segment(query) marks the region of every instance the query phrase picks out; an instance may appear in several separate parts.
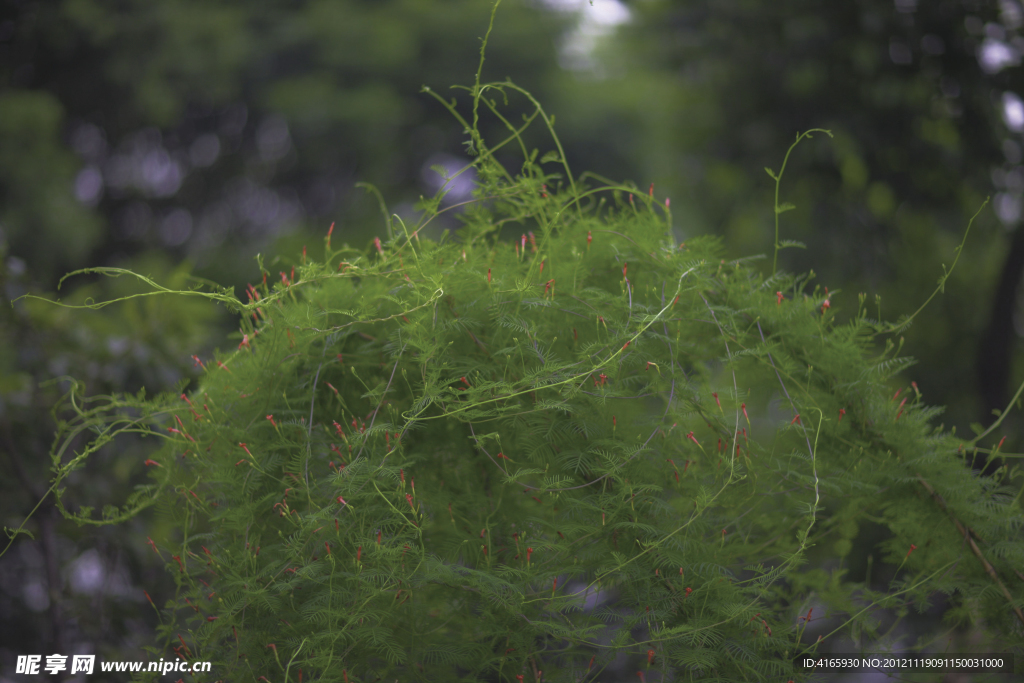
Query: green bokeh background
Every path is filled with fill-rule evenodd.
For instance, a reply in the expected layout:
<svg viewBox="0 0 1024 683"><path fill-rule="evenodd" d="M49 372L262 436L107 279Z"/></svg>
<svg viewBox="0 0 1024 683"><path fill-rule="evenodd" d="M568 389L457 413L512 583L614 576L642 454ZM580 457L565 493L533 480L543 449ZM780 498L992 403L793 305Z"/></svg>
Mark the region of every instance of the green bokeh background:
<svg viewBox="0 0 1024 683"><path fill-rule="evenodd" d="M430 165L467 163L464 131L420 86L466 100L449 85L471 84L492 5L484 0L219 0L8 0L0 9L0 278L7 303L0 313L0 510L5 526L18 527L48 487L48 454L61 384L45 382L67 374L87 383L90 393L162 391L195 377L192 354L207 358L238 325L206 305L151 299L83 313L12 300L26 293L55 293L61 274L96 265L131 268L167 285L188 286L193 275L241 290L258 276L255 254L266 254L271 271L288 269L305 245L313 252L332 222L335 241L363 248L384 229L377 200L354 183L373 183L394 213L414 220L416 201L438 186ZM926 300L985 196L995 199L978 220L944 295L934 300L905 334L904 351L920 360L894 389L916 381L928 403L948 406L944 421L964 434L1007 404L1023 375L1018 329L1024 236L1018 229L1023 178L1021 129L1005 93L1024 93L1020 4L1014 0L895 1L730 0L503 1L489 45L484 80L510 79L534 93L555 119L571 168L654 187L657 198L670 197L679 239L710 233L722 236L729 256L772 255L774 184L762 169L777 168L797 132L817 126L834 132L803 144L789 161L780 198L798 207L782 216L782 237L806 242L807 250L784 250L780 267L793 271L814 270L840 316L852 314L863 291L890 321ZM45 500L27 526L36 539L19 538L0 561L0 671L7 673L18 653L72 652L84 643L107 658L127 658L150 637L156 617L141 590L160 600L170 586L145 537L167 533L155 516L119 529L81 529L60 519ZM83 471L71 498L119 501L141 478L147 443L118 443ZM110 299L132 291L127 281L79 276L64 282L58 294L65 301ZM851 528L855 571L865 571L875 534ZM1019 450L1021 422L1015 415L1003 422L1004 451ZM537 127L527 139L544 152L551 143ZM504 126L485 115L482 127L497 140ZM511 121L530 107L513 99ZM82 576L102 577L100 587L83 585Z"/></svg>

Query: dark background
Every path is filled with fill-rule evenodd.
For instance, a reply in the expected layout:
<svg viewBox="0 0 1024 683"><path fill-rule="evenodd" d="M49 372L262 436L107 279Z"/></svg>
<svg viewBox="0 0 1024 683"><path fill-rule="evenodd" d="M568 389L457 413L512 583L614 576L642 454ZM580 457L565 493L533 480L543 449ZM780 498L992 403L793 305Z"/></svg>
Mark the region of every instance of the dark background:
<svg viewBox="0 0 1024 683"><path fill-rule="evenodd" d="M468 161L463 130L420 86L466 101L451 85L471 85L491 7L485 0L7 0L0 5L0 273L6 306L0 307L0 508L5 527L17 528L46 492L57 401L67 384L44 382L67 374L85 383L89 394L146 389L151 395L198 376L191 357L231 343L235 322L206 305L152 297L89 312L13 300L26 293L53 294L63 273L89 266L116 266L145 273L167 286L188 287L190 274L241 290L260 275L254 257L264 253L272 273L291 266L304 245L315 255L332 221L335 240L363 250L384 228L377 201L355 182L373 183L396 214L415 220L415 201L440 186L436 163L454 171ZM774 184L763 167L778 168L796 133L813 127L832 130L800 145L788 162L780 199L798 207L782 216L782 237L806 242L807 249L781 252L782 269L816 272L814 283L829 287L840 318L856 311L858 293L867 293L871 314L890 320L918 309L953 258L970 216L991 195L944 290L905 332L904 352L921 360L893 388L915 381L929 403L948 406L943 424L965 434L1006 406L1024 375L1021 367L1024 157L1023 11L1017 0L843 0L634 0L503 0L489 45L483 80L510 79L533 92L552 115L572 169L635 182L671 199L679 239L708 232L721 236L731 257L772 253ZM47 497L26 526L35 538L19 537L0 559L0 675L12 679L16 654L87 653L106 659L140 659L158 618L142 591L161 604L173 586L145 539L165 536L158 509L123 527L80 528L61 519ZM67 491L69 505L120 502L143 477L146 442L120 442L93 458ZM65 282L58 295L65 301L103 300L139 290L133 283L83 274ZM1019 448L1021 422L1012 414L992 438L1013 453ZM509 120L530 109L524 99L511 97ZM552 145L537 127L528 141L545 152ZM498 140L504 127L486 115L483 126ZM449 193L450 202L469 197L464 183ZM860 538L864 555L878 538Z"/></svg>

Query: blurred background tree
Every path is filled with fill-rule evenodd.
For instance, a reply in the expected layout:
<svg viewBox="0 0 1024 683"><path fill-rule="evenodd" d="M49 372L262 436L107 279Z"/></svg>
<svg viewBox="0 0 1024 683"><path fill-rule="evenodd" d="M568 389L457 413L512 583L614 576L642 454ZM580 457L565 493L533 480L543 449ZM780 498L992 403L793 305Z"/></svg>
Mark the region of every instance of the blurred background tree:
<svg viewBox="0 0 1024 683"><path fill-rule="evenodd" d="M486 79L508 78L532 91L554 115L572 168L656 186L657 195L670 197L680 237L718 233L734 256L771 252L773 183L762 168L777 168L797 130L830 128L836 139L818 138L791 158L781 193L798 208L783 215L783 237L804 241L809 249L782 252L782 268L815 271L840 311L854 312L857 292L881 296L881 315L891 321L926 299L977 206L991 193L995 211L983 215L946 290L906 333L905 351L922 361L911 373L930 403L948 406L946 422L964 432L1005 406L1021 377L1023 234L1018 230L1024 193L1021 6L1016 0L858 0L833 4L803 0L504 0L488 50ZM200 276L237 289L257 276L256 253L296 255L306 243L314 253L332 221L335 240L362 248L382 227L378 203L354 183L373 183L398 215L413 217L418 197L432 194L442 182L434 167L456 170L467 162L463 131L420 87L459 96L449 85L471 83L491 6L488 0L220 0L6 0L0 11L0 274L9 300L27 292L53 292L63 272L94 265L129 267L172 285ZM6 457L0 491L5 526L17 527L47 487L48 447L60 385L42 382L66 374L88 383L90 393L169 390L191 377L191 356L228 343L232 322L212 311L152 301L72 316L18 302L0 315L0 446ZM111 533L69 526L44 505L28 525L37 540L19 539L0 561L0 671L12 670L14 655L40 651L128 657L157 618L141 593L144 586L157 603L169 588L146 542L154 527ZM76 482L89 496L121 500L140 477L145 443L113 447ZM81 275L64 284L65 299L110 298L130 285ZM1020 420L1004 422L1008 448L1019 440ZM468 198L471 180L452 187L447 203ZM497 140L504 125L484 118ZM547 142L538 134L530 142L545 151Z"/></svg>

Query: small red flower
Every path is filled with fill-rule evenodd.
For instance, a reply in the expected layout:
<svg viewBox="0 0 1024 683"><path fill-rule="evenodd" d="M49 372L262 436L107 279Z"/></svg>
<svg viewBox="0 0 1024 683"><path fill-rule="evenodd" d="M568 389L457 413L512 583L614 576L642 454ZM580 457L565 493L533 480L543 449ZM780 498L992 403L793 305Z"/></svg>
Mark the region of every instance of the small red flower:
<svg viewBox="0 0 1024 683"><path fill-rule="evenodd" d="M327 235L327 248L330 249L330 243L331 237L335 224L333 221L331 225L329 228Z"/></svg>
<svg viewBox="0 0 1024 683"><path fill-rule="evenodd" d="M277 428L277 425L273 417L273 415L267 415L265 419L269 420L274 427Z"/></svg>
<svg viewBox="0 0 1024 683"><path fill-rule="evenodd" d="M377 250L382 256L383 254L380 238L379 237L375 237L374 239L374 243Z"/></svg>
<svg viewBox="0 0 1024 683"><path fill-rule="evenodd" d="M777 290L776 294L777 300L777 306L780 306L782 301L784 297L782 292Z"/></svg>
<svg viewBox="0 0 1024 683"><path fill-rule="evenodd" d="M342 505L347 505L347 503L343 498L342 496L338 496L336 499L337 502Z"/></svg>
<svg viewBox="0 0 1024 683"><path fill-rule="evenodd" d="M829 307L830 309L830 303L828 299L827 299L823 302L821 310L823 316L825 312Z"/></svg>
<svg viewBox="0 0 1024 683"><path fill-rule="evenodd" d="M838 421L840 424L843 417L846 413L845 409L841 408L839 412L839 419Z"/></svg>
<svg viewBox="0 0 1024 683"><path fill-rule="evenodd" d="M996 447L996 450L999 450L1003 445L1007 437L1005 435L1000 441Z"/></svg>
<svg viewBox="0 0 1024 683"><path fill-rule="evenodd" d="M712 392L712 396L713 396L721 412L722 408L719 398L719 397L717 392Z"/></svg>
<svg viewBox="0 0 1024 683"><path fill-rule="evenodd" d="M160 463L155 461L151 459L147 459L144 463L145 466L154 466L163 467Z"/></svg>
<svg viewBox="0 0 1024 683"><path fill-rule="evenodd" d="M488 268L487 275L487 279L489 285L491 282L491 268Z"/></svg>
<svg viewBox="0 0 1024 683"><path fill-rule="evenodd" d="M588 250L592 240L592 235L591 231L588 231L587 238L587 244Z"/></svg>
<svg viewBox="0 0 1024 683"><path fill-rule="evenodd" d="M651 649L650 648L647 652L648 661L648 665L652 665L654 657L655 653L655 650Z"/></svg>
<svg viewBox="0 0 1024 683"><path fill-rule="evenodd" d="M790 424L799 423L802 425L802 423L800 420L800 415L798 414L792 419Z"/></svg>
<svg viewBox="0 0 1024 683"><path fill-rule="evenodd" d="M691 430L686 436L686 438L688 438L692 440L696 445L700 446L699 442L694 435L694 434Z"/></svg>
<svg viewBox="0 0 1024 683"><path fill-rule="evenodd" d="M909 557L912 552L917 549L917 545L911 544L910 549L909 549L905 559Z"/></svg>
<svg viewBox="0 0 1024 683"><path fill-rule="evenodd" d="M412 496L411 494L406 494L406 498L411 508L415 511L415 507L413 503Z"/></svg>
<svg viewBox="0 0 1024 683"><path fill-rule="evenodd" d="M649 197L653 198L653 193L654 183L652 182L649 189Z"/></svg>
<svg viewBox="0 0 1024 683"><path fill-rule="evenodd" d="M741 405L741 409L747 422L749 427L750 422L749 417L747 413L745 403L744 403L742 404Z"/></svg>

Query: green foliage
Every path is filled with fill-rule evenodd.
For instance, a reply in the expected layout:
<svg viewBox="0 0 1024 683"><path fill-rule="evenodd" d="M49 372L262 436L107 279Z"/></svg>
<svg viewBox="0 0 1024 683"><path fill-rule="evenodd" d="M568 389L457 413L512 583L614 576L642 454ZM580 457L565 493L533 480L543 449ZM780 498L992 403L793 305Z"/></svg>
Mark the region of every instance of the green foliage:
<svg viewBox="0 0 1024 683"><path fill-rule="evenodd" d="M152 480L119 509L67 511L82 522L113 523L153 503L176 520L177 533L154 544L178 582L178 596L161 610L163 639L185 658L213 661L213 680L332 680L517 680L576 681L600 671L622 652L650 671L691 680L799 680L791 659L819 646L802 640L806 623L799 620L813 596L828 601L836 626L825 638L875 633L875 608L924 608L940 590L961 609L958 617L987 624L991 650L1022 647L1013 612L1024 604L964 551L961 523L983 540L994 573L1006 577L1024 558L1018 501L1002 480L970 476L956 439L930 424L936 413L910 388L894 398L886 381L906 365L895 344L873 357L870 343L886 326L869 319L862 305L845 325L834 320L838 292L811 288L809 277L757 272L746 260L725 262L716 239L674 240L668 204L635 187L572 177L563 153L541 157L522 142L522 129L538 119L553 133L553 121L530 96L510 82L480 84L478 74L470 116L445 103L465 126L480 184L456 234L430 241L419 233L441 213L439 198L423 201L424 219L413 227L388 218L387 233L364 250L325 241L324 262L304 258L286 271L265 274L242 304L223 292L204 294L240 313L239 347L207 361L199 388L189 393L70 401L77 414L54 445L53 466L58 490L97 446L123 432L142 431L164 441L147 460ZM886 524L885 559L896 572L881 591L838 568L805 567L819 548L847 547L866 517ZM478 132L478 116L500 116L499 100L524 95L536 108L522 125L505 120L509 136L492 147ZM495 151L519 144L524 161L518 174L498 164ZM68 436L92 429L93 443L70 452Z"/></svg>

